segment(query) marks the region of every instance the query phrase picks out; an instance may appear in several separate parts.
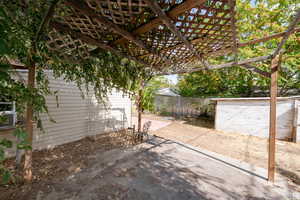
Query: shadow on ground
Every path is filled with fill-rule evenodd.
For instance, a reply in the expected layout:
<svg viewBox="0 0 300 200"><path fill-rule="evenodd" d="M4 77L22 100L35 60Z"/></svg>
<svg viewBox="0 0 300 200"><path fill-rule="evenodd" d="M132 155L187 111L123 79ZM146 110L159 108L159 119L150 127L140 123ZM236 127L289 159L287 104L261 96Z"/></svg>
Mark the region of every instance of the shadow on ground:
<svg viewBox="0 0 300 200"><path fill-rule="evenodd" d="M50 200L62 199L83 200L101 199L162 200L225 199L284 199L284 197L275 191L274 188L258 177L246 174L225 164L210 158L203 154L178 143L160 138L154 138L147 143L139 145L135 147L116 149L104 152L96 152L88 157L94 163L89 167L62 180L49 182L45 185L35 185L32 187L37 187L35 191L24 196L23 199Z"/></svg>
<svg viewBox="0 0 300 200"><path fill-rule="evenodd" d="M200 117L196 118L186 118L182 119L186 122L183 123L186 124L200 127L212 129L214 128L214 120L210 118L206 117Z"/></svg>

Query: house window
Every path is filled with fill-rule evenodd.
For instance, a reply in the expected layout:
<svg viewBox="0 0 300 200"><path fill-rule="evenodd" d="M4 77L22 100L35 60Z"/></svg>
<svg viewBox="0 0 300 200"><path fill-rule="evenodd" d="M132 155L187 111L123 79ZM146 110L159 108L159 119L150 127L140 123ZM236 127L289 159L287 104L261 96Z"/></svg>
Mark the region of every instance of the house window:
<svg viewBox="0 0 300 200"><path fill-rule="evenodd" d="M0 129L2 129L11 128L15 126L16 122L16 113L15 102L0 102Z"/></svg>

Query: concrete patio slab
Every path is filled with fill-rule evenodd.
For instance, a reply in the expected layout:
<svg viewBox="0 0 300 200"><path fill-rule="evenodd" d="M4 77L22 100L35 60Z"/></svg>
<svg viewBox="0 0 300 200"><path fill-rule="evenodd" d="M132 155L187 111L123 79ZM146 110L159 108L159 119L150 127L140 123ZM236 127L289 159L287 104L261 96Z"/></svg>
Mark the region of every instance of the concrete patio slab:
<svg viewBox="0 0 300 200"><path fill-rule="evenodd" d="M173 141L160 138L154 137L146 143L137 146L133 148L112 150L104 153L93 155L94 165L80 172L69 177L65 181L53 183L51 189L42 190L33 196L33 199L53 200L58 199L86 200L97 199L119 199L142 200L160 200L211 199L235 199L240 200L247 199L270 199L274 200L291 199L296 199L298 194L287 188L270 184L264 179L263 171L251 169L253 173L249 173L247 169L240 169L241 166L236 163L232 163L233 160L224 160L216 155L210 154L210 152L203 152L199 149Z"/></svg>

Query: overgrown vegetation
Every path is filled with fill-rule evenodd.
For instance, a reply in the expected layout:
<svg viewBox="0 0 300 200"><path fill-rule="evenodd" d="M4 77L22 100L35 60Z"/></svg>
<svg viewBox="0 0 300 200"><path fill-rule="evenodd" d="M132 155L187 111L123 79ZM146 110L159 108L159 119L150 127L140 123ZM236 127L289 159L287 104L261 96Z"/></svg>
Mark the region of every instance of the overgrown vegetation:
<svg viewBox="0 0 300 200"><path fill-rule="evenodd" d="M45 100L45 96L55 94L48 88L48 83L47 76L44 69L52 70L55 77L63 77L67 81L74 81L81 90L93 92L98 100L103 100L113 88L123 91L124 94L132 95L140 81L149 74L147 69L136 63L127 59L116 56L106 51L97 51L93 57L89 57L83 60L79 58L77 63L70 62L70 60L66 59L59 53L50 51L47 47L46 43L47 39L47 34L50 30L48 26L43 27L42 24L45 23L45 14L53 3L58 2L55 0L40 0L16 1L6 0L0 2L0 87L1 101L16 101L18 116L24 115L26 105L32 105L34 112L34 119L37 123L42 128L39 118L40 113L48 113ZM16 79L16 70L12 69L9 63L10 59L24 64L28 68L36 66L36 84L35 88L28 88L26 84ZM4 148L11 148L11 141L0 140L0 176L7 181L7 172L1 164L4 159ZM15 132L26 136L25 130L22 125Z"/></svg>
<svg viewBox="0 0 300 200"><path fill-rule="evenodd" d="M197 72L180 76L178 87L180 94L184 96L197 97L210 97L215 96L225 97L268 96L269 84L269 79L249 71L240 67L233 67L216 70ZM299 2L296 0L285 0L281 1L275 0L241 0L237 2L237 25L239 32L239 41L244 42L259 38L286 30L297 8L299 9ZM282 58L282 64L280 69L278 82L279 86L279 96L291 95L300 93L300 45L299 40L300 32L291 35L284 47L285 51ZM250 45L239 49L238 55L239 59L243 59L253 57L271 54L282 39L278 38L254 45ZM234 55L228 55L209 60L213 63L225 63L234 59ZM269 71L269 62L252 64L263 70Z"/></svg>

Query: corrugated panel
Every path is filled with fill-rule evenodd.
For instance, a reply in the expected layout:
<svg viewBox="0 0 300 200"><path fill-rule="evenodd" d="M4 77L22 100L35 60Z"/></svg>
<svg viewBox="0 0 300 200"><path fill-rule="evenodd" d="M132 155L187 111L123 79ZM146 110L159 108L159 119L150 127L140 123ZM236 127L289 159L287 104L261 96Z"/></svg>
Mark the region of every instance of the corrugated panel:
<svg viewBox="0 0 300 200"><path fill-rule="evenodd" d="M46 97L46 100L50 115L57 123L50 122L47 114L42 114L41 117L45 133L43 133L37 128L34 129L34 149L51 148L57 145L66 143L78 140L89 135L104 133L123 128L126 128L131 125L131 101L128 97L124 97L121 92L114 90L108 96L106 104L106 109L102 103L98 103L94 97L90 94L83 99L81 91L77 88L76 83L66 82L61 78L55 79L49 71L48 76L50 82L49 85L52 91L57 91L58 97L58 106L57 104L56 97L52 96ZM25 72L20 73L25 81L28 74Z"/></svg>

